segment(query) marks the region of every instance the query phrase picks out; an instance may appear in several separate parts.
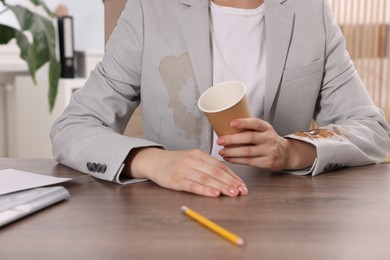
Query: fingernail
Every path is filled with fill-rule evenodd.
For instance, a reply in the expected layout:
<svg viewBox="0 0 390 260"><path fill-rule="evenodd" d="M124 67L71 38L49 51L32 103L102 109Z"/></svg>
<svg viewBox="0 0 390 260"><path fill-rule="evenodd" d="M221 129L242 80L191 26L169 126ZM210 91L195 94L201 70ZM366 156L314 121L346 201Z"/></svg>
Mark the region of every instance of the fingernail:
<svg viewBox="0 0 390 260"><path fill-rule="evenodd" d="M239 123L236 121L231 121L230 125L231 127L235 127L239 126Z"/></svg>
<svg viewBox="0 0 390 260"><path fill-rule="evenodd" d="M222 145L225 143L225 139L221 138L220 138L217 140L217 144Z"/></svg>
<svg viewBox="0 0 390 260"><path fill-rule="evenodd" d="M223 156L225 154L225 150L223 149L222 149L219 151L219 155Z"/></svg>
<svg viewBox="0 0 390 260"><path fill-rule="evenodd" d="M228 188L228 191L231 195L236 196L239 194L239 190L235 188Z"/></svg>
<svg viewBox="0 0 390 260"><path fill-rule="evenodd" d="M240 186L239 189L240 193L243 195L247 195L249 193L248 189L244 186Z"/></svg>
<svg viewBox="0 0 390 260"><path fill-rule="evenodd" d="M220 190L212 188L210 191L212 195L217 197L220 196L221 192Z"/></svg>

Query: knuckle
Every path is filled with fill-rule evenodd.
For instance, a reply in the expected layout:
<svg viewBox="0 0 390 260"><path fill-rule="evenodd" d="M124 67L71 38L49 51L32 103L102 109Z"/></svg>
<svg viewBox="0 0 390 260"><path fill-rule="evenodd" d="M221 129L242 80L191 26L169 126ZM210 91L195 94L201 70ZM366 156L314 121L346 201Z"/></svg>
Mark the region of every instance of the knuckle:
<svg viewBox="0 0 390 260"><path fill-rule="evenodd" d="M256 128L259 129L261 128L264 123L264 121L263 123L260 119L256 118L255 125Z"/></svg>
<svg viewBox="0 0 390 260"><path fill-rule="evenodd" d="M245 140L249 143L254 143L255 141L256 132L248 132L246 136L247 140Z"/></svg>
<svg viewBox="0 0 390 260"><path fill-rule="evenodd" d="M203 176L202 174L199 178L199 182L204 184L209 182L209 177L208 176L203 174Z"/></svg>
<svg viewBox="0 0 390 260"><path fill-rule="evenodd" d="M187 188L188 191L192 193L196 193L197 188L196 190L196 184L193 182L189 183L189 184Z"/></svg>
<svg viewBox="0 0 390 260"><path fill-rule="evenodd" d="M189 165L193 164L197 159L195 158L198 158L198 154L197 156L198 151L197 151L193 150L195 151L190 151L188 152L181 158L184 164Z"/></svg>
<svg viewBox="0 0 390 260"><path fill-rule="evenodd" d="M271 145L275 145L277 141L277 139L275 135L273 134L272 134L268 136L268 141Z"/></svg>
<svg viewBox="0 0 390 260"><path fill-rule="evenodd" d="M256 166L256 165L252 159L253 158L247 157L241 157L237 163L251 166Z"/></svg>
<svg viewBox="0 0 390 260"><path fill-rule="evenodd" d="M217 178L222 176L222 171L220 167L215 166L215 167L212 168L211 171L212 176L217 177Z"/></svg>
<svg viewBox="0 0 390 260"><path fill-rule="evenodd" d="M269 129L273 128L269 122L265 121L260 121L259 119L259 121L263 126L264 127L268 129Z"/></svg>
<svg viewBox="0 0 390 260"><path fill-rule="evenodd" d="M250 157L252 154L252 148L250 146L246 146L242 148L243 150L243 155L246 157Z"/></svg>
<svg viewBox="0 0 390 260"><path fill-rule="evenodd" d="M228 166L221 162L218 162L217 166L219 169L219 174L228 174L230 172L230 168Z"/></svg>

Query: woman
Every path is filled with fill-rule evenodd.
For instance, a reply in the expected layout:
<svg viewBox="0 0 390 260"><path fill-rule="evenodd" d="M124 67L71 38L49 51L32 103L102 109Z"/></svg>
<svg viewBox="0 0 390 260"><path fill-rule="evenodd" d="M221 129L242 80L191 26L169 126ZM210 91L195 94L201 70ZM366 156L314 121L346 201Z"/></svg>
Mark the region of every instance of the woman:
<svg viewBox="0 0 390 260"><path fill-rule="evenodd" d="M234 197L248 194L247 185L220 160L249 165L274 171L286 170L299 174L317 174L342 167L382 162L390 148L390 129L383 117L383 113L373 104L346 51L343 37L333 18L328 0L265 0L179 0L129 0L106 47L104 58L92 73L84 88L75 92L69 105L62 116L54 123L51 134L54 156L59 162L102 179L124 183L149 179L164 187L217 198L222 194ZM206 119L195 105L200 94L210 86L225 80L242 80L247 87L254 118L233 120L230 126L245 129L243 133L216 138ZM140 103L142 108L144 139L130 138L122 135L130 116ZM308 131L313 118L320 128ZM239 148L223 148L232 144L240 144Z"/></svg>

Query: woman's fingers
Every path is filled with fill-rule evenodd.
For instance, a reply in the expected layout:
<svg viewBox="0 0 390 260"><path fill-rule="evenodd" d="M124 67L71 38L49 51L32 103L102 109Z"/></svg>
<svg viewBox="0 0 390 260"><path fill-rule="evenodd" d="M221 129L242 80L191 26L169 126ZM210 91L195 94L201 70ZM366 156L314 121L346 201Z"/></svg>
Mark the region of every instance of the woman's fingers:
<svg viewBox="0 0 390 260"><path fill-rule="evenodd" d="M206 174L203 172L194 172L194 173L190 175L186 175L185 178L191 182L192 186L189 187L191 192L194 187L200 186L204 186L218 190L221 193L228 196L235 197L239 195L240 193L239 187L243 185L238 186L234 183L225 183L225 180L222 180L213 176Z"/></svg>
<svg viewBox="0 0 390 260"><path fill-rule="evenodd" d="M210 155L206 154L195 159L200 159L197 163L193 162L190 164L192 169L191 174L186 174L185 177L186 179L191 180L196 184L200 184L220 190L222 194L233 197L238 196L242 191L242 195L247 195L248 191L245 184L243 180L236 175L231 169L222 163L213 158L212 159Z"/></svg>
<svg viewBox="0 0 390 260"><path fill-rule="evenodd" d="M250 130L259 132L263 132L273 128L269 123L263 120L256 118L239 118L241 119L236 119L231 121L230 124L231 127L244 130Z"/></svg>
<svg viewBox="0 0 390 260"><path fill-rule="evenodd" d="M243 180L236 175L229 167L212 157L211 155L200 150L180 151L166 151L154 149L149 149L143 153L139 153L137 159L137 163L142 164L147 169L147 173L145 177L149 178L160 186L176 190L185 191L206 196L218 196L222 194L233 197L240 195L248 195L248 190ZM150 164L150 158L154 158L154 164ZM143 162L143 158L148 159Z"/></svg>
<svg viewBox="0 0 390 260"><path fill-rule="evenodd" d="M232 184L237 183L237 181L241 183L241 185L245 185L244 181L236 174L226 165L222 163L222 162L207 154L203 159L206 163L204 166L203 171L206 172L210 173L211 175L215 175L215 177L222 177L225 181L226 184Z"/></svg>
<svg viewBox="0 0 390 260"><path fill-rule="evenodd" d="M224 146L224 149L220 150L219 153L225 160L233 163L249 165L270 170L279 170L284 168L286 164L287 158L286 139L278 135L271 125L269 123L259 119L253 118L247 119L238 119L231 122L232 126L246 131L240 133L223 136L218 139L217 143Z"/></svg>
<svg viewBox="0 0 390 260"><path fill-rule="evenodd" d="M194 182L193 180L183 179L181 182L181 188L178 190L183 191L185 191L199 195L211 197L217 197L221 195L221 191L219 189L207 186L203 185L205 184Z"/></svg>

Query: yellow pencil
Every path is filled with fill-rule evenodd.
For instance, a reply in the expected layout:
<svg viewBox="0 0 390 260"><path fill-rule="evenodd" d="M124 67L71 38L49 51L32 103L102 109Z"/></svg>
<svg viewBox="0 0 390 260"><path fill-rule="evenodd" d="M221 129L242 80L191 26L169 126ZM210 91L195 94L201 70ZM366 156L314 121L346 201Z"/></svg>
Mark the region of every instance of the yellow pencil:
<svg viewBox="0 0 390 260"><path fill-rule="evenodd" d="M211 221L199 214L185 206L182 206L181 209L183 213L195 220L201 224L215 232L224 238L228 240L234 244L239 246L243 246L244 244L244 240L231 232Z"/></svg>

